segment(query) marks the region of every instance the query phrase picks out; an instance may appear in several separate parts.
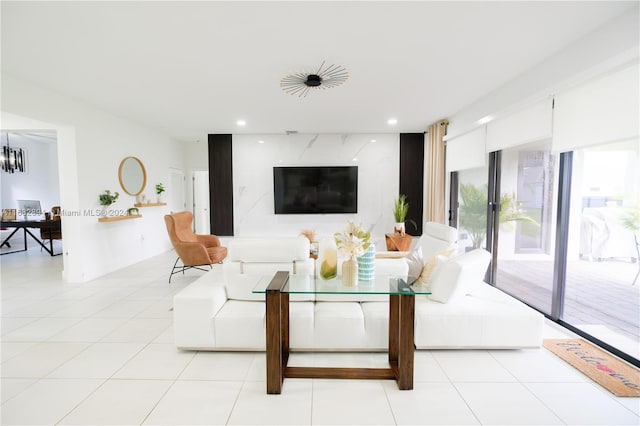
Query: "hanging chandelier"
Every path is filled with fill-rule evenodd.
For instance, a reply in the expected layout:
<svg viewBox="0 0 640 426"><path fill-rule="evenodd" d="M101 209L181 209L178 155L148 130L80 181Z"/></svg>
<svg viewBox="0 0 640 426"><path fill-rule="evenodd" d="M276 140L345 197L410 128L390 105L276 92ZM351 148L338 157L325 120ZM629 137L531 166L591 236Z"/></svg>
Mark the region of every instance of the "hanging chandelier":
<svg viewBox="0 0 640 426"><path fill-rule="evenodd" d="M9 131L6 134L6 145L3 145L0 154L0 168L4 171L9 173L13 173L18 172L23 173L25 170L25 153L23 149L19 148L15 149L10 147L9 138Z"/></svg>

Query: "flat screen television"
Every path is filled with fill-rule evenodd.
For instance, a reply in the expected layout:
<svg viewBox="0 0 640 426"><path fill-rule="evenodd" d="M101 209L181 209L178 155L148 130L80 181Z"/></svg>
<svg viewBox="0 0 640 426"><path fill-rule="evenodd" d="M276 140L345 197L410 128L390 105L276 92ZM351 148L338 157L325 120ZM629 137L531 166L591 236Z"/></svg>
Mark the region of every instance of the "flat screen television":
<svg viewBox="0 0 640 426"><path fill-rule="evenodd" d="M311 166L309 167L274 167L274 198L275 214L324 214L357 213L358 166L331 166L325 167Z"/></svg>

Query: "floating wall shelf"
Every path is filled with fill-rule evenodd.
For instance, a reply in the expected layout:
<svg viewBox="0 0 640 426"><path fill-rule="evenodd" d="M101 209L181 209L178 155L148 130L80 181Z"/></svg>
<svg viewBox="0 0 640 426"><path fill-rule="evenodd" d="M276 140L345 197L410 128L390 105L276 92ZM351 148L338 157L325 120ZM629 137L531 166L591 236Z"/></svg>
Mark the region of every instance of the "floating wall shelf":
<svg viewBox="0 0 640 426"><path fill-rule="evenodd" d="M136 203L135 202L134 207L152 207L161 206L165 206L168 204L166 203L160 202L162 203Z"/></svg>
<svg viewBox="0 0 640 426"><path fill-rule="evenodd" d="M139 214L135 215L120 216L106 217L102 217L97 220L100 222L111 222L125 220L141 218L143 216Z"/></svg>

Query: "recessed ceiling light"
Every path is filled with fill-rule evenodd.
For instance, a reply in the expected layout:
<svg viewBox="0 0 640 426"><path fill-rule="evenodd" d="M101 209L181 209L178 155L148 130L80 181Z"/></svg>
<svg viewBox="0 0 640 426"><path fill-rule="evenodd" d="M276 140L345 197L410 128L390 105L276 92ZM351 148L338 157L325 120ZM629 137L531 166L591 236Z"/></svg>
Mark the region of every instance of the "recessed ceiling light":
<svg viewBox="0 0 640 426"><path fill-rule="evenodd" d="M246 121L244 120L237 120L236 124L239 126L244 126L246 125Z"/></svg>
<svg viewBox="0 0 640 426"><path fill-rule="evenodd" d="M371 139L370 141L371 143L375 143L376 141L376 139Z"/></svg>
<svg viewBox="0 0 640 426"><path fill-rule="evenodd" d="M386 122L390 125L396 125L398 121L396 118L391 118Z"/></svg>
<svg viewBox="0 0 640 426"><path fill-rule="evenodd" d="M494 118L494 117L490 115L486 115L488 116L483 117L477 121L477 125L478 123L480 125L485 124L493 120Z"/></svg>
<svg viewBox="0 0 640 426"><path fill-rule="evenodd" d="M264 144L266 142L263 140L258 140L259 145L260 144Z"/></svg>
<svg viewBox="0 0 640 426"><path fill-rule="evenodd" d="M358 159L354 157L352 160L353 162L357 162L358 160Z"/></svg>

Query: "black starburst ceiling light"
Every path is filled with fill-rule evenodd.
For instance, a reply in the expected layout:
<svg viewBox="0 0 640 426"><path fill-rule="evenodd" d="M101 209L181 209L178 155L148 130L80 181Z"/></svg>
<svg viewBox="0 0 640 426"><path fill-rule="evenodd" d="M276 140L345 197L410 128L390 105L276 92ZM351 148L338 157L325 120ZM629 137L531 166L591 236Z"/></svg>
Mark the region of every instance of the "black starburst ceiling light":
<svg viewBox="0 0 640 426"><path fill-rule="evenodd" d="M326 89L335 87L344 83L349 77L348 71L343 66L334 64L326 66L324 60L320 67L313 73L296 73L288 75L282 78L280 82L280 86L286 93L300 97L306 97L311 89Z"/></svg>

